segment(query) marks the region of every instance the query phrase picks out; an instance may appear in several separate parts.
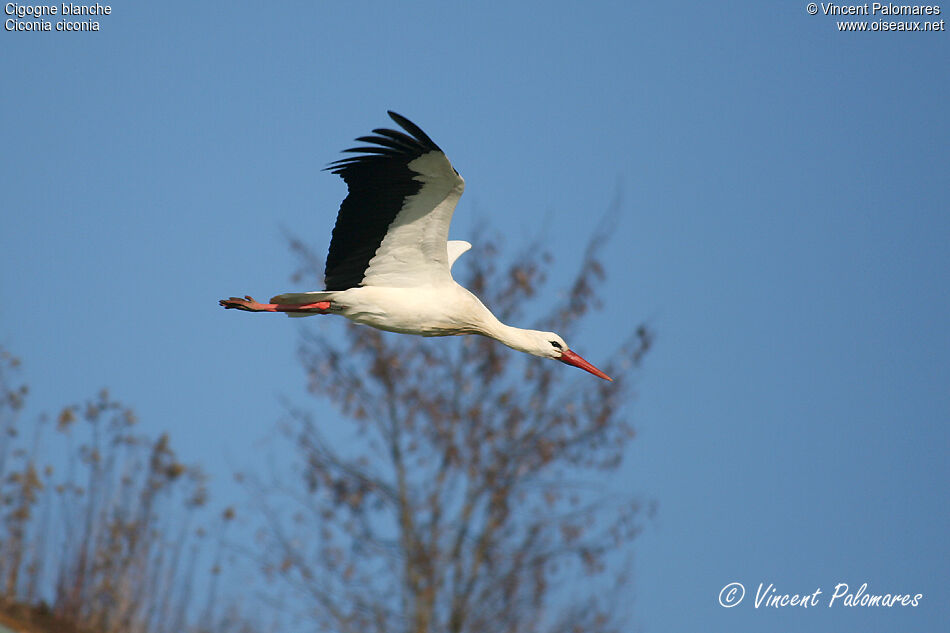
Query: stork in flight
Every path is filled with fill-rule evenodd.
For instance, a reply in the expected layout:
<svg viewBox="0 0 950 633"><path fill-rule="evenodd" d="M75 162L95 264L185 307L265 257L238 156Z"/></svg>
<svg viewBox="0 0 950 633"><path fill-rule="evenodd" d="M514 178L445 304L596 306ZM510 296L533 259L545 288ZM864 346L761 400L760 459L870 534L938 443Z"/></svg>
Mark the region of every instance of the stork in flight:
<svg viewBox="0 0 950 633"><path fill-rule="evenodd" d="M516 328L500 322L477 297L453 279L450 269L459 256L472 247L467 241L447 240L453 212L464 189L464 181L439 147L415 124L390 110L389 116L409 134L389 129L374 129L374 136L362 136L355 140L373 145L344 150L358 155L334 161L327 169L343 178L349 191L341 206L333 231L325 268L325 291L281 294L262 305L249 296L220 300L222 307L255 312L282 312L298 317L320 314L339 314L353 321L387 331L425 336L476 334L491 337L513 349L578 367L606 380L612 379L569 348L563 339L555 333Z"/></svg>

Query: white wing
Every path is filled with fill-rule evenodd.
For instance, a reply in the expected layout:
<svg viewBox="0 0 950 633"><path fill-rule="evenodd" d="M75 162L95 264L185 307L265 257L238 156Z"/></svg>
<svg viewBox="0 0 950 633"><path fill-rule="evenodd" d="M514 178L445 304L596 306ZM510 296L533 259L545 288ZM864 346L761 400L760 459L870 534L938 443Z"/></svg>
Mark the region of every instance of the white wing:
<svg viewBox="0 0 950 633"><path fill-rule="evenodd" d="M457 259L463 254L472 248L472 244L466 241L458 240L452 240L447 242L448 267L451 269Z"/></svg>
<svg viewBox="0 0 950 633"><path fill-rule="evenodd" d="M356 139L376 145L347 150L361 155L336 161L328 168L347 182L349 192L341 207L333 233L325 273L327 290L342 290L358 286L410 287L451 282L450 263L447 240L452 215L465 184L443 152L422 130L400 115L390 112L390 116L412 136L389 129L375 129L374 135Z"/></svg>

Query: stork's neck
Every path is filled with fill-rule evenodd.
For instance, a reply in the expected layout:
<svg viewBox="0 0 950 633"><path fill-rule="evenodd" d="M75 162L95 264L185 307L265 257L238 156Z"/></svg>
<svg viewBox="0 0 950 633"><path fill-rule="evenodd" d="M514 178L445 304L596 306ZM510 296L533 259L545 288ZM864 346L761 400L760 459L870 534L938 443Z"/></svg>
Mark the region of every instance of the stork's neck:
<svg viewBox="0 0 950 633"><path fill-rule="evenodd" d="M537 339L540 332L514 327L503 323L488 311L488 317L483 320L482 326L483 334L497 340L507 346L518 351L533 354L537 354Z"/></svg>

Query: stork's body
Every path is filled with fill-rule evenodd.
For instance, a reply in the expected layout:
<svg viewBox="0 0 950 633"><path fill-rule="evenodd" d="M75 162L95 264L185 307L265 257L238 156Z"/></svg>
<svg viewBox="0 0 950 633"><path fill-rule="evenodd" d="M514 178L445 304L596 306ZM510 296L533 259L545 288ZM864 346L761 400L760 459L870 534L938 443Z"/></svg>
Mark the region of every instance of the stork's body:
<svg viewBox="0 0 950 633"><path fill-rule="evenodd" d="M491 337L514 349L574 365L610 381L609 377L573 352L555 333L515 328L500 322L476 296L456 282L451 275L452 264L472 246L465 241L447 240L452 214L464 188L464 181L438 146L417 126L391 111L390 116L412 136L389 129L375 129L374 135L356 139L375 145L347 150L361 155L336 161L328 169L342 176L350 190L339 211L326 263L326 291L282 294L261 305L250 297L221 300L223 307L251 311L284 312L293 317L336 313L355 322L388 331L425 336L477 334Z"/></svg>
<svg viewBox="0 0 950 633"><path fill-rule="evenodd" d="M467 334L489 334L498 322L491 313L472 293L453 281L452 283L412 288L410 293L406 288L371 286L334 293L329 312L340 314L353 321L387 331L424 336L445 336Z"/></svg>

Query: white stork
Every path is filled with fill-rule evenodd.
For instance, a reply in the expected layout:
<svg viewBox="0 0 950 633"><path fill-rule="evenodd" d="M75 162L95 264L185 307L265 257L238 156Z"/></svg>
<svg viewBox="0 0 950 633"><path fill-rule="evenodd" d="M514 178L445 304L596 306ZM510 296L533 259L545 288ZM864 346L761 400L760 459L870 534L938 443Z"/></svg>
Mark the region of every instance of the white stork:
<svg viewBox="0 0 950 633"><path fill-rule="evenodd" d="M348 186L348 194L342 203L334 228L325 267L325 291L283 294L273 297L267 305L259 303L249 296L219 301L224 308L258 312L284 312L291 316L309 316L317 314L339 314L353 321L387 331L425 336L476 334L490 337L516 350L570 364L607 380L612 379L567 347L565 341L555 333L516 328L500 322L476 296L453 280L450 269L459 256L472 247L467 241L447 240L453 211L464 189L464 181L439 147L416 125L392 111L387 114L409 134L389 129L374 129L375 136L362 136L355 140L373 145L344 150L358 155L333 162L326 169L341 176Z"/></svg>

